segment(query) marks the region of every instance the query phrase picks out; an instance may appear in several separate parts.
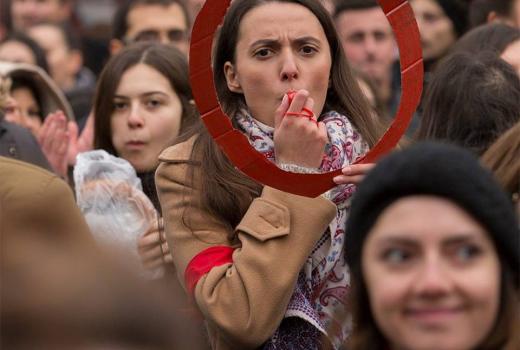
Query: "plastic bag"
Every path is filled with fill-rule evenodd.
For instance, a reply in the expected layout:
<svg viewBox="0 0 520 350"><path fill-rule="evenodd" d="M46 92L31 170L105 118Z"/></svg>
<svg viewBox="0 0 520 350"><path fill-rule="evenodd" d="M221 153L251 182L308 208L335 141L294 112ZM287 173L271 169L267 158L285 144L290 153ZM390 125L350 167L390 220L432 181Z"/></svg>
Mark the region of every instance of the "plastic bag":
<svg viewBox="0 0 520 350"><path fill-rule="evenodd" d="M113 156L102 150L96 150L79 154L74 170L74 176L77 204L85 217L91 231L98 243L115 247L129 253L134 259L131 263L135 264L137 269L141 270L143 275L150 278L162 275L163 271L159 270L152 272L145 271L141 263L137 248L139 238L149 230L158 219L158 215L153 205L149 199L143 192L141 182L131 164L124 159Z"/></svg>

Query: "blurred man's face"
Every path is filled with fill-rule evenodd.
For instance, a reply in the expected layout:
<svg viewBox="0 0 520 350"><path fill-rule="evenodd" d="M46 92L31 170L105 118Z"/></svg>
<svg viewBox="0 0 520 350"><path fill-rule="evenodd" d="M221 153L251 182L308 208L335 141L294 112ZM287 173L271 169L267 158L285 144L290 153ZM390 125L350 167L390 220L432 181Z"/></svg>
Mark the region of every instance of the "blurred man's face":
<svg viewBox="0 0 520 350"><path fill-rule="evenodd" d="M353 67L363 72L376 81L387 80L391 73L391 67L396 57L396 45L393 36L391 26L380 8L375 7L370 9L350 10L340 13L336 20L336 26L347 58Z"/></svg>
<svg viewBox="0 0 520 350"><path fill-rule="evenodd" d="M443 9L436 1L430 0L414 0L409 3L413 10L418 26L420 33L423 52L423 56L425 60L437 60L445 55L456 41L457 39L455 28L451 20L446 14Z"/></svg>
<svg viewBox="0 0 520 350"><path fill-rule="evenodd" d="M51 76L61 89L66 90L71 89L75 82L75 76L81 67L81 63L79 63L76 56L82 53L69 49L62 31L58 28L52 25L42 24L44 25L36 25L28 31L29 36L39 44L44 50L46 54L46 58L49 65Z"/></svg>
<svg viewBox="0 0 520 350"><path fill-rule="evenodd" d="M43 22L53 22L55 23L67 20L69 18L71 9L68 1L56 0L12 0L12 7L11 11L14 27L18 30L24 30L35 24Z"/></svg>
<svg viewBox="0 0 520 350"><path fill-rule="evenodd" d="M188 40L188 28L185 16L180 5L176 4L172 4L168 6L156 5L139 5L133 8L128 14L127 20L128 24L128 28L125 39L126 42L147 41L156 41L165 44L171 44L187 54L189 45Z"/></svg>

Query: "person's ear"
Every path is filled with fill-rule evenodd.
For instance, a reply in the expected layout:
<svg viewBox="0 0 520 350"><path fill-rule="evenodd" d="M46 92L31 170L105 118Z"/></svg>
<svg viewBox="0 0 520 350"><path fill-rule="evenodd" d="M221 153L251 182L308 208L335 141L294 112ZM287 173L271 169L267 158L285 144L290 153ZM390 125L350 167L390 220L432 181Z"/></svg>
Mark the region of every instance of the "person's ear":
<svg viewBox="0 0 520 350"><path fill-rule="evenodd" d="M118 39L111 39L109 43L109 49L111 56L114 56L124 48L124 45L122 41Z"/></svg>
<svg viewBox="0 0 520 350"><path fill-rule="evenodd" d="M238 77L237 73L234 66L231 62L227 61L224 65L224 73L226 78L228 89L233 92L238 93L242 93L243 91L240 83Z"/></svg>

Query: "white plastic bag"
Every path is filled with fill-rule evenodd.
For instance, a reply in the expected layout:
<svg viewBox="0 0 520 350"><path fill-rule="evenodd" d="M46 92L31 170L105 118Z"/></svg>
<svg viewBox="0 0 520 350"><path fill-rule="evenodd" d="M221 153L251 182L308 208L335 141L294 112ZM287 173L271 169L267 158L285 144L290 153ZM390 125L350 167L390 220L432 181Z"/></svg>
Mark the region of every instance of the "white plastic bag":
<svg viewBox="0 0 520 350"><path fill-rule="evenodd" d="M137 249L138 239L151 228L158 219L158 215L153 205L149 199L143 192L141 182L131 164L125 160L111 155L102 150L96 150L79 154L74 170L74 178L77 202L80 209L85 217L91 231L98 243L115 247L128 253L136 259L132 263L148 277L156 277L162 274L162 270L150 273L143 270Z"/></svg>

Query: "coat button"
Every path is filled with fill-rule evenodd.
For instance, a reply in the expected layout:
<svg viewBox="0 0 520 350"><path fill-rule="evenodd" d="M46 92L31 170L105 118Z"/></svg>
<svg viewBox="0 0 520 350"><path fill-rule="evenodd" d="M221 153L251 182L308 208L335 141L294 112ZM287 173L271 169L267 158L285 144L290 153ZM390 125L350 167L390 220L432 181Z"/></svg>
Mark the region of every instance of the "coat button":
<svg viewBox="0 0 520 350"><path fill-rule="evenodd" d="M10 145L8 149L8 152L11 157L15 157L17 156L17 152L16 147L15 145Z"/></svg>

